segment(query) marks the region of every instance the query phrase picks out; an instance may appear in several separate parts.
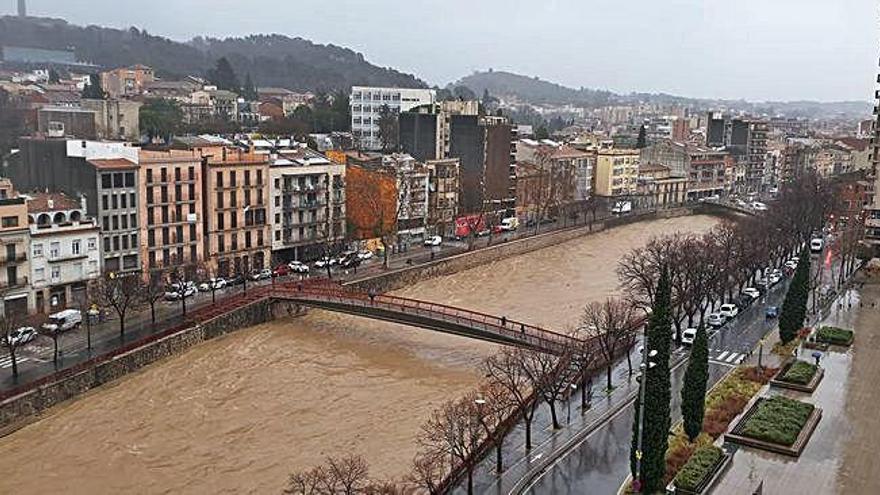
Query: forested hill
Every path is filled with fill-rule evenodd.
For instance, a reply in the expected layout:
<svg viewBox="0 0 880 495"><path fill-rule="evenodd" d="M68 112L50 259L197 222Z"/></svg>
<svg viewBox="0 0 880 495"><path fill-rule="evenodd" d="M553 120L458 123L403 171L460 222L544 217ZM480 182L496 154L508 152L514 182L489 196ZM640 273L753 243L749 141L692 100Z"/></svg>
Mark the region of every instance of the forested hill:
<svg viewBox="0 0 880 495"><path fill-rule="evenodd" d="M540 79L536 77L530 77L503 71L496 71L491 70L484 72L476 72L459 80L455 85L464 85L478 94L482 94L486 89L491 95L515 96L524 101L540 104L567 104L590 105L602 105L610 103L616 95L608 91L596 90L584 88L574 89Z"/></svg>
<svg viewBox="0 0 880 495"><path fill-rule="evenodd" d="M170 79L190 75L204 76L219 57L226 56L242 79L249 73L256 85L285 87L296 90L347 90L353 85L365 85L411 87L426 87L425 83L412 75L374 65L365 60L362 54L349 49L332 45L319 45L307 40L279 35L255 35L242 38L215 39L209 38L197 38L187 43L176 42L135 28L124 30L93 26L84 27L73 25L61 19L0 17L0 45L7 45L54 49L74 48L79 60L109 68L140 63L153 67L161 77Z"/></svg>

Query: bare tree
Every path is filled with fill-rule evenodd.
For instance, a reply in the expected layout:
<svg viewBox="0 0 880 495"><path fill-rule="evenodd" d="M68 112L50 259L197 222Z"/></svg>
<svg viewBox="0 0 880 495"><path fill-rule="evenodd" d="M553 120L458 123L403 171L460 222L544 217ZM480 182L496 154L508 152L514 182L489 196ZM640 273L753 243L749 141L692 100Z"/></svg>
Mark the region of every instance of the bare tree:
<svg viewBox="0 0 880 495"><path fill-rule="evenodd" d="M107 272L97 279L93 287L94 291L93 298L100 306L113 308L119 318L120 338L124 337L126 316L130 310L137 309L141 302L141 282L137 274L118 274L114 272Z"/></svg>
<svg viewBox="0 0 880 495"><path fill-rule="evenodd" d="M506 390L519 411L526 426L526 441L525 446L526 450L530 450L532 446L531 431L532 422L537 403L534 399L530 380L524 368L525 355L526 351L516 348L504 348L496 356L491 356L484 361L483 368L487 377L491 383Z"/></svg>
<svg viewBox="0 0 880 495"><path fill-rule="evenodd" d="M469 495L473 493L473 471L475 464L474 455L479 447L483 437L483 428L480 422L477 406L472 397L466 397L462 399L448 401L440 406L423 426L418 440L420 445L433 455L446 456L459 462L465 470L467 475L467 491Z"/></svg>
<svg viewBox="0 0 880 495"><path fill-rule="evenodd" d="M624 345L628 345L629 340L635 331L635 310L633 305L623 300L615 298L609 298L604 301L591 302L585 306L581 320L582 331L595 345L606 367L607 389L612 390L612 369L614 360Z"/></svg>
<svg viewBox="0 0 880 495"><path fill-rule="evenodd" d="M328 458L326 462L326 467L328 490L329 493L345 495L354 495L363 492L364 488L368 485L369 479L368 475L369 471L367 463L363 457L358 455L349 455L341 458Z"/></svg>
<svg viewBox="0 0 880 495"><path fill-rule="evenodd" d="M569 385L567 373L569 360L569 355L559 356L536 350L526 350L524 355L523 366L525 373L529 380L533 389L538 395L550 408L553 429L560 429L556 408L556 402L565 396Z"/></svg>
<svg viewBox="0 0 880 495"><path fill-rule="evenodd" d="M165 296L165 287L164 272L160 269L149 271L146 275L147 279L141 287L141 300L150 307L151 322L154 326L156 323L156 304Z"/></svg>
<svg viewBox="0 0 880 495"><path fill-rule="evenodd" d="M18 316L11 314L4 314L0 313L0 332L2 332L3 345L4 345L10 358L13 377L18 377L18 365L17 361L16 350L19 344L14 339L16 331L20 326Z"/></svg>
<svg viewBox="0 0 880 495"><path fill-rule="evenodd" d="M412 470L406 478L411 483L428 491L429 495L438 495L442 492L440 485L448 468L445 462L446 456L440 456L425 452L421 452L414 456Z"/></svg>
<svg viewBox="0 0 880 495"><path fill-rule="evenodd" d="M496 453L496 472L500 474L503 470L503 460L502 453L504 440L507 432L504 428L504 422L516 411L517 403L505 388L493 380L480 385L477 391L475 401L478 401L478 408L479 416L487 438L490 438L495 447Z"/></svg>
<svg viewBox="0 0 880 495"><path fill-rule="evenodd" d="M325 491L327 474L325 470L321 465L310 469L294 473L289 476L287 487L282 492L287 495L324 495Z"/></svg>

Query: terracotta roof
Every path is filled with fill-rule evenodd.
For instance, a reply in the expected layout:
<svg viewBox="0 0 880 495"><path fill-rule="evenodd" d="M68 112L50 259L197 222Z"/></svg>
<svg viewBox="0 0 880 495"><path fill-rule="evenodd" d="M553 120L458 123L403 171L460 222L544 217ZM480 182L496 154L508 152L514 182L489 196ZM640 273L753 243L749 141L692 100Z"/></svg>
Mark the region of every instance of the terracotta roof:
<svg viewBox="0 0 880 495"><path fill-rule="evenodd" d="M126 169L137 168L137 164L124 158L118 158L114 159L93 159L87 161L98 169Z"/></svg>
<svg viewBox="0 0 880 495"><path fill-rule="evenodd" d="M870 143L870 139L865 139L853 137L843 137L835 139L836 140L855 150L859 151L863 151L867 148Z"/></svg>
<svg viewBox="0 0 880 495"><path fill-rule="evenodd" d="M82 208L79 201L64 194L59 192L37 192L26 194L30 199L27 201L28 213L35 213L64 210L72 210ZM50 199L52 202L52 207L49 206Z"/></svg>

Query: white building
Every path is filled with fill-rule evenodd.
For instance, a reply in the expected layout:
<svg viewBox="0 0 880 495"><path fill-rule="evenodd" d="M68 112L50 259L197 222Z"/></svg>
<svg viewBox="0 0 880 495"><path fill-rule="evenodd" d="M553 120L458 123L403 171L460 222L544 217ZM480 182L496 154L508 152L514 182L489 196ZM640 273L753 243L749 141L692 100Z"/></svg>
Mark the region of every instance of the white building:
<svg viewBox="0 0 880 495"><path fill-rule="evenodd" d="M325 243L341 243L345 236L345 165L335 163L304 146L294 143L294 147L279 150L270 162L270 216L272 224L272 247L275 264L292 260L311 260L322 256Z"/></svg>
<svg viewBox="0 0 880 495"><path fill-rule="evenodd" d="M435 103L436 97L436 91L428 89L391 88L353 86L350 99L352 134L359 148L367 150L378 150L382 148L379 130L379 120L382 107L386 106L394 113L404 112L418 106Z"/></svg>
<svg viewBox="0 0 880 495"><path fill-rule="evenodd" d="M395 153L395 154L383 156L383 168L394 173L397 179L398 205L397 209L398 213L398 242L402 244L420 240L424 238L428 219L430 176L428 168L408 154Z"/></svg>
<svg viewBox="0 0 880 495"><path fill-rule="evenodd" d="M69 307L78 307L87 301L86 293L88 281L100 275L100 261L99 228L94 219L86 217L84 207L81 202L60 193L37 193L29 196L27 201L29 222L31 259L30 268L31 285L34 295L34 304L36 312L53 313Z"/></svg>

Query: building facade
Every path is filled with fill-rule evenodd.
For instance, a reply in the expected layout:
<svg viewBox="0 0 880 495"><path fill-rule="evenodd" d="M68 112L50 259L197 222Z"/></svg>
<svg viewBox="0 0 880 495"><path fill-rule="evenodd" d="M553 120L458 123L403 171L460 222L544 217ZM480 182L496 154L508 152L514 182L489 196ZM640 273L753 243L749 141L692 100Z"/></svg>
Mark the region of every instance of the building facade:
<svg viewBox="0 0 880 495"><path fill-rule="evenodd" d="M359 149L378 150L382 148L382 143L379 130L379 121L382 108L386 106L393 113L404 112L418 106L432 104L436 101L436 91L428 89L393 88L353 86L351 92L350 100L351 112L351 127L353 136L357 143Z"/></svg>
<svg viewBox="0 0 880 495"><path fill-rule="evenodd" d="M425 163L429 173L428 210L428 218L427 222L430 235L436 235L447 236L452 235L455 218L459 215L458 206L460 191L460 163L458 159L446 159L444 160L430 160Z"/></svg>
<svg viewBox="0 0 880 495"><path fill-rule="evenodd" d="M595 186L594 193L599 196L612 197L634 195L637 191L638 169L640 161L640 152L636 149L623 149L612 148L608 149L601 149L597 151L594 175L595 179Z"/></svg>
<svg viewBox="0 0 880 495"><path fill-rule="evenodd" d="M101 229L102 255L102 269L107 272L115 273L124 272L133 272L141 270L139 226L138 197L140 193L137 162L122 158L112 159L92 159L87 161L96 169L96 174L98 206L97 211Z"/></svg>
<svg viewBox="0 0 880 495"><path fill-rule="evenodd" d="M136 65L129 67L123 67L100 73L102 89L113 98L131 97L139 95L143 92L146 85L154 81L155 77L153 69L143 65Z"/></svg>
<svg viewBox="0 0 880 495"><path fill-rule="evenodd" d="M2 296L4 315L8 318L18 318L31 312L34 306L34 302L31 296L30 277L30 259L28 255L28 248L30 244L26 199L20 196L0 199L0 242L3 246L0 256L0 296Z"/></svg>

